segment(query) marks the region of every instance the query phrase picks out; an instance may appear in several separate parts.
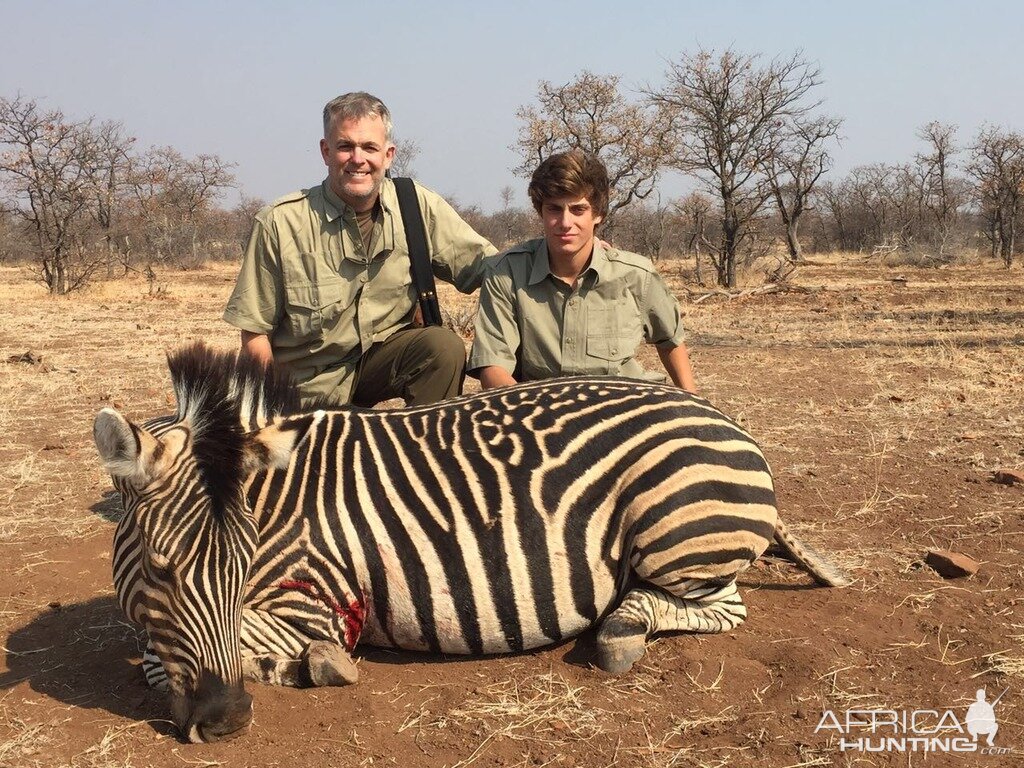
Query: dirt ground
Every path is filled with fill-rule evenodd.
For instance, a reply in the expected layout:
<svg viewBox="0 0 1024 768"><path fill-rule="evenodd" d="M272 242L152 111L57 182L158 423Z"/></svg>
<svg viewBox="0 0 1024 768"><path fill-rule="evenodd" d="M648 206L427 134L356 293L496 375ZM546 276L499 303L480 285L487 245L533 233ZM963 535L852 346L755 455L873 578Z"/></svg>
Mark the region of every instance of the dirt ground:
<svg viewBox="0 0 1024 768"><path fill-rule="evenodd" d="M1024 486L995 483L995 470L1024 468L1024 273L989 264L941 269L894 268L839 254L802 266L793 281L807 291L699 299L705 292L679 279L688 265L662 264L683 303L695 369L703 394L744 423L761 444L775 469L783 519L854 575L853 587L820 589L788 561L766 558L740 580L750 619L729 635L661 637L633 672L616 678L592 668L592 637L519 656L467 660L362 649L359 685L343 689L294 690L254 686L255 723L247 736L221 745L187 745L176 737L163 696L146 690L139 672L140 639L114 602L109 568L111 537L121 507L95 455L90 429L95 412L111 403L138 421L173 409L163 352L197 338L230 349L238 337L219 320L234 269L162 274L154 287L132 279L103 283L69 299L51 299L18 268L0 268L0 577L0 766L588 766L944 766L1024 766ZM950 710L960 724L980 687L996 704L998 754L863 752L841 747L869 733L855 725L843 733L847 710L931 711L912 725L883 727L873 738L921 735L945 718L938 736L960 736L944 712ZM923 562L931 549L949 549L981 563L975 576L946 580ZM445 292L446 306L472 306ZM656 368L658 358L648 348L643 361Z"/></svg>

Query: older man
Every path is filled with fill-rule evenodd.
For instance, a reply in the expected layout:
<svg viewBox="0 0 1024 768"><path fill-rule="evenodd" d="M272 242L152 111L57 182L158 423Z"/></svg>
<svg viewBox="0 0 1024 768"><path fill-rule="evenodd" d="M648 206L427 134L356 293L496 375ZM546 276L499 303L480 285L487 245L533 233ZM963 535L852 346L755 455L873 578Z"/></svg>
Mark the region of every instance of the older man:
<svg viewBox="0 0 1024 768"><path fill-rule="evenodd" d="M257 214L237 282L224 314L225 321L240 329L242 348L259 359L283 365L298 383L304 402L323 401L368 406L398 396L411 405L434 402L460 393L465 367L465 347L458 335L443 327L416 327L416 292L411 279L409 249L393 182L385 175L395 156L390 112L379 99L363 92L345 94L329 102L323 111L324 137L319 144L328 175L322 184L282 197ZM480 287L486 257L496 252L492 245L472 230L438 194L416 185L434 274L467 294Z"/></svg>

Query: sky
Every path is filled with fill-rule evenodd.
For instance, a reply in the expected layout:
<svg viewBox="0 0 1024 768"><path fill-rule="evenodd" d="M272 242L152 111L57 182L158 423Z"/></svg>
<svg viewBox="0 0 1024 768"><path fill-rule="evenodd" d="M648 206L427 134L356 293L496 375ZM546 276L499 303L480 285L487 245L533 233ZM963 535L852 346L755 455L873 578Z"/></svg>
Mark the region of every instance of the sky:
<svg viewBox="0 0 1024 768"><path fill-rule="evenodd" d="M380 97L391 109L397 136L417 142L421 150L413 165L417 179L453 200L492 211L500 207L500 189L512 185L520 205L526 205L526 180L515 176L516 109L535 101L539 80L565 84L583 70L618 75L627 92L661 84L668 63L702 48L762 55L765 60L798 52L821 68L823 111L843 118L842 142L835 150L834 178L861 164L908 162L923 146L914 133L931 120L956 124L960 143L967 144L984 123L1024 131L1024 71L1020 64L1024 25L1024 3L986 1L875 2L720 1L620 2L560 0L390 2L203 2L0 0L0 97L24 96L71 117L121 121L140 147L171 145L187 155L212 153L233 164L238 186L222 199L230 207L244 194L269 201L320 181L326 173L318 149L323 104L340 93L363 89ZM686 179L668 177L660 190L666 200L686 189Z"/></svg>

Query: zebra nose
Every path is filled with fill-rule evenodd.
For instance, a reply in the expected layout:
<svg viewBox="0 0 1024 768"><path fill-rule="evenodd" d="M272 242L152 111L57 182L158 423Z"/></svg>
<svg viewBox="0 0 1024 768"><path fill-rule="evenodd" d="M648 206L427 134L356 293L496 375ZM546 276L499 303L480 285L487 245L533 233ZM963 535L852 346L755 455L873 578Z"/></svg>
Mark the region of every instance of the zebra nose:
<svg viewBox="0 0 1024 768"><path fill-rule="evenodd" d="M192 695L172 698L172 716L182 735L192 743L220 741L232 738L246 732L252 721L252 697L245 690L241 681L228 684L218 675L204 670Z"/></svg>
<svg viewBox="0 0 1024 768"><path fill-rule="evenodd" d="M229 740L246 733L251 724L253 717L251 696L243 690L231 701L229 706L205 706L197 707L189 726L181 729L188 740L193 743L206 743Z"/></svg>

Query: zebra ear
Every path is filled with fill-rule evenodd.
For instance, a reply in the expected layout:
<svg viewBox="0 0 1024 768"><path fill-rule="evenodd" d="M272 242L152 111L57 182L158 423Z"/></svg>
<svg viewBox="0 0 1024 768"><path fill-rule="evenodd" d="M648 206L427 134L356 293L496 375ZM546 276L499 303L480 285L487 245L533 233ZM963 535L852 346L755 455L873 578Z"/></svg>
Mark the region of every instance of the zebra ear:
<svg viewBox="0 0 1024 768"><path fill-rule="evenodd" d="M247 435L245 447L245 456L244 467L247 474L272 468L283 469L287 468L296 449L311 432L313 427L323 416L323 411L317 413L284 419Z"/></svg>
<svg viewBox="0 0 1024 768"><path fill-rule="evenodd" d="M132 424L113 408L103 408L95 418L93 435L102 462L105 468L112 476L137 484L145 484L150 479L151 469L162 451L159 441L145 430Z"/></svg>

